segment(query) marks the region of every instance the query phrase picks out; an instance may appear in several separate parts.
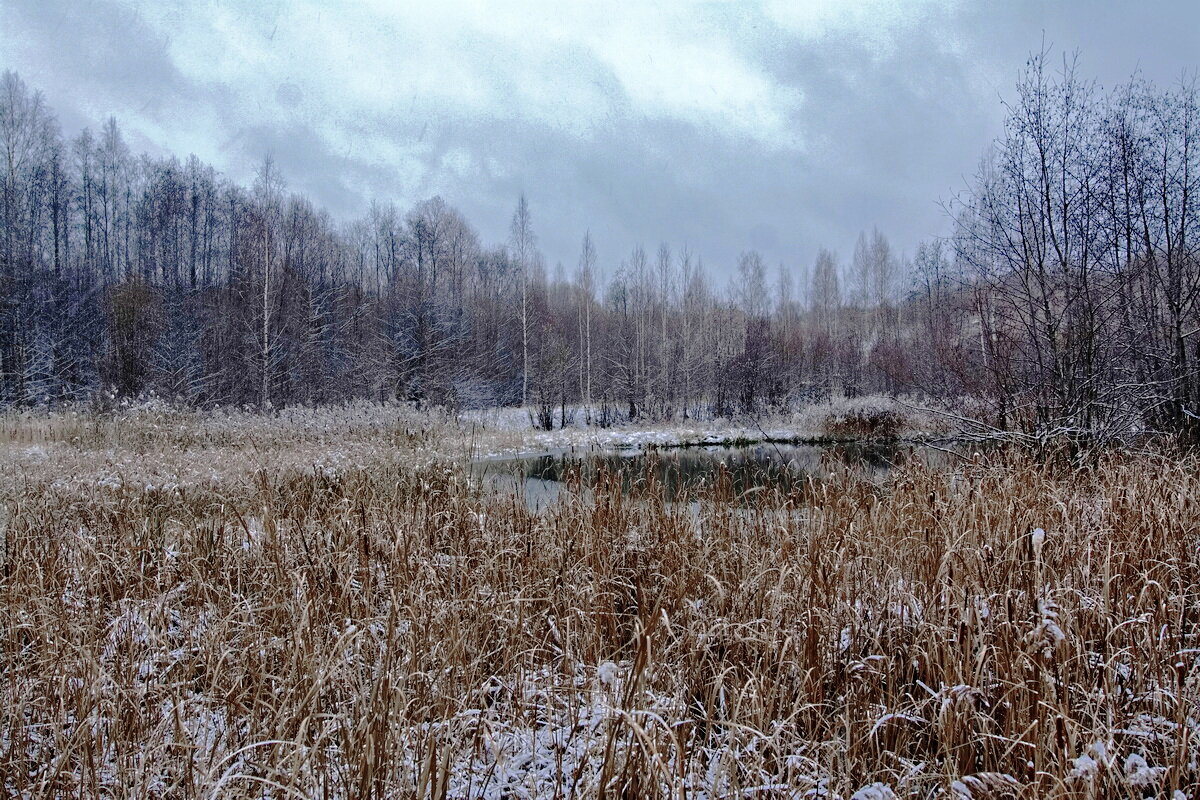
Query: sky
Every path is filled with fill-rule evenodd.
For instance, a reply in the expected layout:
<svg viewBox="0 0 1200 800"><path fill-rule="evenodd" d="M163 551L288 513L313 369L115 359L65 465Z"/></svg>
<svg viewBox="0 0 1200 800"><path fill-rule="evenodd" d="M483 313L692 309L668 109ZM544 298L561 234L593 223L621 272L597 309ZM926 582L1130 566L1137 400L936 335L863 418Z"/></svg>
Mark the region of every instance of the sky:
<svg viewBox="0 0 1200 800"><path fill-rule="evenodd" d="M115 116L134 151L199 157L246 185L265 154L272 154L289 185L347 222L364 213L374 199L406 208L437 194L466 214L487 244L505 243L518 196L525 193L546 263L574 269L585 230L592 232L602 269L610 274L635 246L687 248L718 276L731 276L739 253L751 249L790 269L811 263L821 246L849 259L859 232L877 226L902 253L950 229L944 203L967 184L988 144L1003 129L1003 104L1031 50L1078 53L1081 72L1110 87L1136 71L1165 86L1200 68L1200 2L873 0L808 0L712 3L436 0L118 2L114 0L0 0L0 69L15 69L32 88L42 90L68 136Z"/></svg>

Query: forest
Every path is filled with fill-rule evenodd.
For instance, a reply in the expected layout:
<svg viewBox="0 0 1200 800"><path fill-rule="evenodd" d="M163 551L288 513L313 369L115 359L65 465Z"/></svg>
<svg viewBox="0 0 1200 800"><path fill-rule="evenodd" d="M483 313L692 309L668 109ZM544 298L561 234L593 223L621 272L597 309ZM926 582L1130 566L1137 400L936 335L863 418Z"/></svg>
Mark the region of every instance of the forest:
<svg viewBox="0 0 1200 800"><path fill-rule="evenodd" d="M1200 411L1200 156L1196 84L1184 81L1166 90L1136 76L1108 92L1079 74L1074 62L1042 52L1031 56L1008 103L1006 124L958 195L943 200L953 232L902 255L878 229L862 233L849 257L821 248L813 264L771 264L749 249L732 265L707 264L683 244L641 245L618 255L581 230L578 262L548 264L539 250L533 201L516 197L508 241L487 244L454 205L437 195L409 207L374 199L361 219L338 220L289 188L270 156L263 158L251 187L238 185L195 157L153 157L130 152L116 118L64 139L49 100L11 70L3 75L0 118L4 179L0 210L0 405L41 406L154 396L196 407L325 404L361 399L461 408L525 405L538 427L560 427L582 414L589 423L770 413L836 394L882 393L950 403L972 424L998 430L1120 439L1145 430L1193 436Z"/></svg>

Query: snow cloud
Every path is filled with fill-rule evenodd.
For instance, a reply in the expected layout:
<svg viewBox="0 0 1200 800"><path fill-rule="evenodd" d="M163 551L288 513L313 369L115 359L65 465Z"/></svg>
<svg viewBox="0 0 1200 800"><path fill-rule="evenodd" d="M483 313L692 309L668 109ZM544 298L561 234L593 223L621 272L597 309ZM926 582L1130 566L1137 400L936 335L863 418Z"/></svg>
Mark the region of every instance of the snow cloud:
<svg viewBox="0 0 1200 800"><path fill-rule="evenodd" d="M390 199L405 207L436 193L462 208L490 241L502 241L517 193L527 192L546 257L573 264L584 229L591 229L609 269L637 242L687 244L717 272L727 274L740 249L759 247L770 262L807 263L820 244L848 252L858 231L877 224L903 249L947 229L937 202L960 185L1002 120L1000 105L1027 53L1047 42L1057 49L1082 50L1084 69L1114 82L1137 68L1165 83L1198 64L1188 32L1200 28L1200 10L1185 1L1100 9L1085 0L1052 4L1023 0L1001 5L932 0L763 0L759 3L436 2L160 2L0 0L6 22L0 37L0 67L18 70L29 84L45 91L69 134L115 114L135 149L198 155L237 180L247 181L261 155L272 151L292 186L344 218L362 213L372 199Z"/></svg>

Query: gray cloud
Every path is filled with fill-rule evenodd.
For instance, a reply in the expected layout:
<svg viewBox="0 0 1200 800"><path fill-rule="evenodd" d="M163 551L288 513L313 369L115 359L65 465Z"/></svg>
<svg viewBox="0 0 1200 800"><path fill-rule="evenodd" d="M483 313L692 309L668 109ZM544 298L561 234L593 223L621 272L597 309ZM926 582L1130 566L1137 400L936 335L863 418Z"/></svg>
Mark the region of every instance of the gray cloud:
<svg viewBox="0 0 1200 800"><path fill-rule="evenodd" d="M112 114L131 122L136 130L136 120L159 121L183 105L203 106L206 100L175 67L167 52L167 35L146 25L137 11L107 0L71 3L39 2L35 0L4 0L5 33L0 34L0 64L20 72L28 84L43 91L67 126L97 125Z"/></svg>
<svg viewBox="0 0 1200 800"><path fill-rule="evenodd" d="M914 2L735 4L701 7L643 6L626 21L616 7L568 13L556 3L524 5L510 13L452 3L373 14L319 3L197 4L0 0L6 23L0 37L0 66L18 70L29 84L45 91L68 133L115 114L135 149L198 155L241 182L265 152L273 153L292 186L343 219L363 213L371 199L394 200L403 208L437 192L464 211L489 242L503 241L518 192L528 193L546 260L574 266L584 229L593 231L604 268L611 271L636 243L687 245L717 273L727 275L741 249L758 247L770 263L806 264L823 245L848 255L858 231L876 224L904 250L949 228L938 202L960 187L1003 120L1001 105L1027 55L1045 41L1059 50L1081 50L1083 71L1109 86L1136 69L1163 84L1196 67L1200 8L1191 2L1126 4L1021 0L1005 4Z"/></svg>

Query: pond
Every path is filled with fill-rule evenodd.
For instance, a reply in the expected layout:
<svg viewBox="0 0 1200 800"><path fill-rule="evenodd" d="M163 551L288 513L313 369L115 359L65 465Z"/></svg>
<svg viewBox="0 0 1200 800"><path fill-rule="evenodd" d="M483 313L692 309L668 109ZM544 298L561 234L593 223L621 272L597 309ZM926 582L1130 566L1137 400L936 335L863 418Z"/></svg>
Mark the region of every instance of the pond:
<svg viewBox="0 0 1200 800"><path fill-rule="evenodd" d="M821 478L836 469L850 467L863 470L872 478L882 478L897 462L914 455L927 459L940 454L920 447L898 443L858 443L827 445L802 445L762 443L744 446L699 446L644 451L578 450L554 452L531 456L474 461L470 474L491 491L510 493L521 491L528 507L536 512L553 503L564 489L568 474L575 473L586 488L605 475L620 480L626 492L651 480L662 486L667 499L710 486L724 477L735 495L761 487L777 487L786 491L812 478Z"/></svg>

